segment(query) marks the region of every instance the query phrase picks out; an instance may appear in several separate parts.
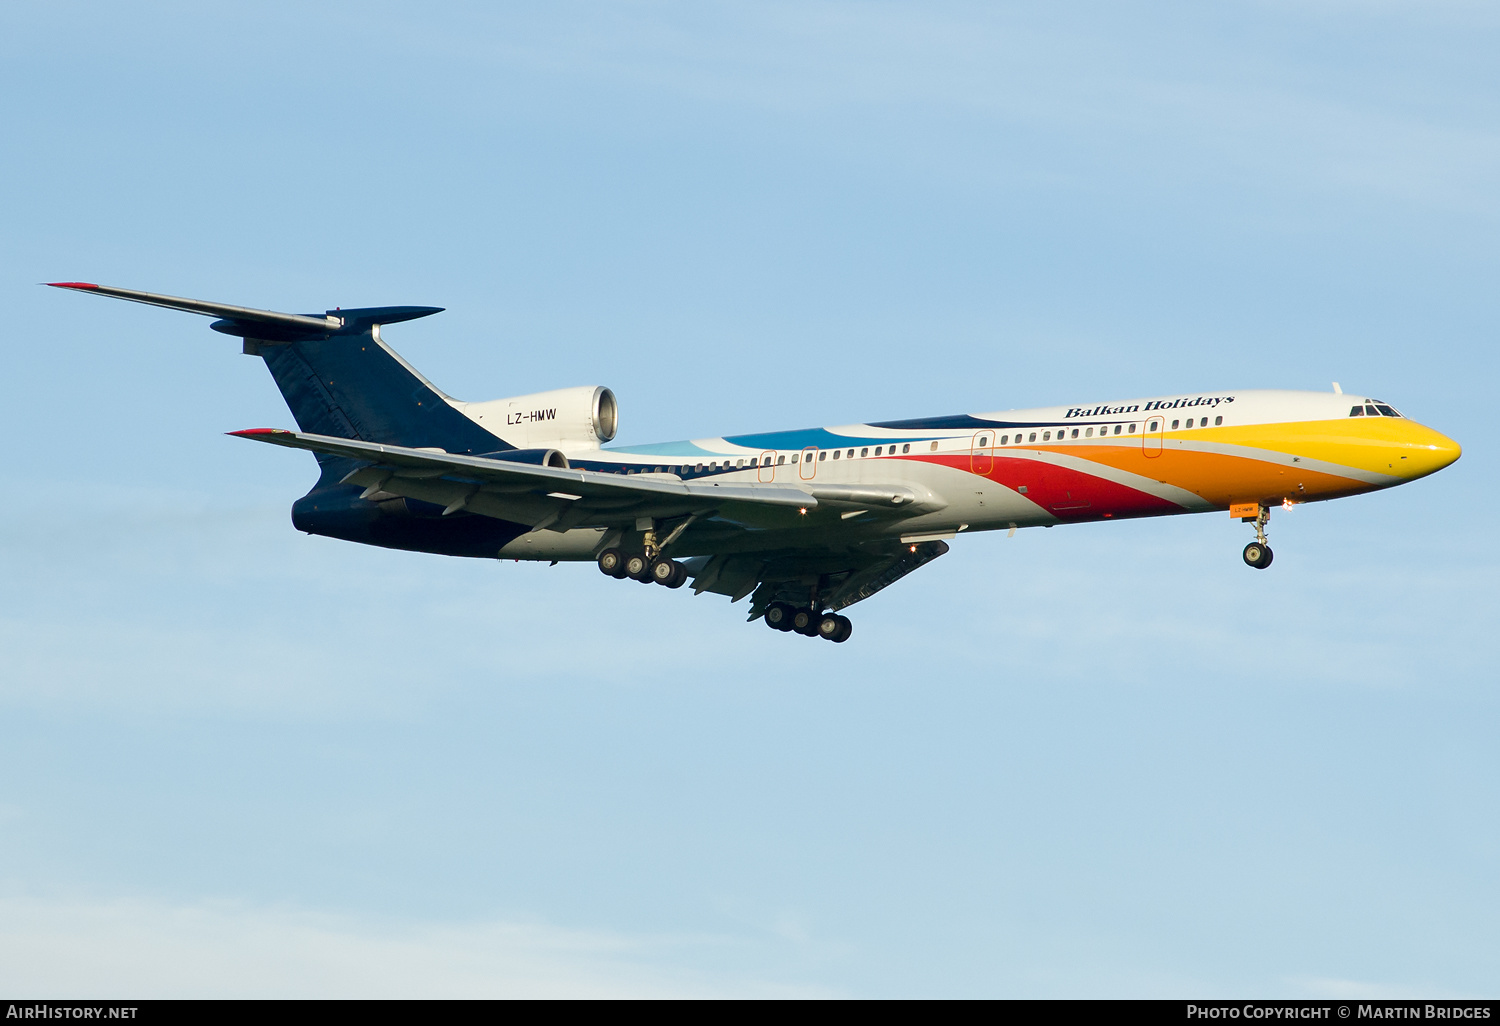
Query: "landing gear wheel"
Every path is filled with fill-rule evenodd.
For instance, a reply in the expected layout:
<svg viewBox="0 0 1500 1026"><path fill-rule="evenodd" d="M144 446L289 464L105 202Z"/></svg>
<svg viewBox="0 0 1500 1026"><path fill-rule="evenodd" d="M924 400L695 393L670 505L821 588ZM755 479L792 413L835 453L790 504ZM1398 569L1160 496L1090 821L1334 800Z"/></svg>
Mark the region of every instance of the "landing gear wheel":
<svg viewBox="0 0 1500 1026"><path fill-rule="evenodd" d="M1273 558L1273 553L1269 546L1259 542L1253 542L1246 545L1243 551L1243 559L1247 565L1257 569L1266 569L1271 565Z"/></svg>
<svg viewBox="0 0 1500 1026"><path fill-rule="evenodd" d="M664 585L670 589L678 589L685 585L690 576L687 568L681 564L674 562L674 570L673 577Z"/></svg>
<svg viewBox="0 0 1500 1026"><path fill-rule="evenodd" d="M599 554L597 561L600 570L606 575L616 579L622 579L626 576L624 567L625 558L618 548L608 548Z"/></svg>
<svg viewBox="0 0 1500 1026"><path fill-rule="evenodd" d="M764 619L767 625L773 629L784 632L792 629L792 622L794 611L792 607L782 602L773 602L767 608L764 614Z"/></svg>
<svg viewBox="0 0 1500 1026"><path fill-rule="evenodd" d="M653 581L657 584L670 587L674 581L681 576L679 564L669 559L659 558L651 564L650 573Z"/></svg>
<svg viewBox="0 0 1500 1026"><path fill-rule="evenodd" d="M804 636L813 637L817 636L819 617L811 609L797 609L792 616L792 625L791 630Z"/></svg>
<svg viewBox="0 0 1500 1026"><path fill-rule="evenodd" d="M823 615L817 622L817 632L820 637L838 643L845 642L852 632L852 624L848 618L838 614L830 613Z"/></svg>
<svg viewBox="0 0 1500 1026"><path fill-rule="evenodd" d="M624 562L625 576L642 583L650 583L652 580L650 563L643 554L627 556Z"/></svg>
<svg viewBox="0 0 1500 1026"><path fill-rule="evenodd" d="M852 633L852 623L848 618L838 614L828 613L817 620L817 635L838 644L847 640Z"/></svg>

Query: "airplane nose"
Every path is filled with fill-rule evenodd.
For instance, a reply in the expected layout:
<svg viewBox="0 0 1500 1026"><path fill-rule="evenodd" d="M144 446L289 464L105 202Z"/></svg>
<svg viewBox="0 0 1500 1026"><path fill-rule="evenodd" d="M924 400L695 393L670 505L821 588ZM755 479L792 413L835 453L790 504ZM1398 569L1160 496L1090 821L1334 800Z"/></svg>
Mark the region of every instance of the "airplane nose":
<svg viewBox="0 0 1500 1026"><path fill-rule="evenodd" d="M1461 446L1454 440L1434 430L1409 421L1409 428L1393 453L1392 468L1403 477L1413 479L1434 473L1450 465L1459 459L1462 453Z"/></svg>

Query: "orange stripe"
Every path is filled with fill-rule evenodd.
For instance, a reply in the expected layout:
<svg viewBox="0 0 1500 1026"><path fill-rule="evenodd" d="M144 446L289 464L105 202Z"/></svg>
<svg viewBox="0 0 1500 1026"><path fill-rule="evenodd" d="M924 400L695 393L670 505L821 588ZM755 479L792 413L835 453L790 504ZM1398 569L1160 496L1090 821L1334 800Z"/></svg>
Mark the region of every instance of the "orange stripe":
<svg viewBox="0 0 1500 1026"><path fill-rule="evenodd" d="M1196 493L1214 505L1225 507L1235 502L1325 499L1371 490L1378 486L1344 477L1296 467L1290 468L1247 457L1165 448L1159 456L1146 457L1138 441L1134 446L1090 446L1038 447L1046 451L1078 457Z"/></svg>

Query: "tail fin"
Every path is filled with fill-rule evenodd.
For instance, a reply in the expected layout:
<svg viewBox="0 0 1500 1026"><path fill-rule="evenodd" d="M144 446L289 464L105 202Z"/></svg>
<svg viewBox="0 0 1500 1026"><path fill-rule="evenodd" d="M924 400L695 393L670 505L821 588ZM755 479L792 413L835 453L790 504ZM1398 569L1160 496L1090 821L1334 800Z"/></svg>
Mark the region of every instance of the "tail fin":
<svg viewBox="0 0 1500 1026"><path fill-rule="evenodd" d="M380 338L380 326L439 313L442 308L402 306L327 311L323 316L287 314L77 282L63 282L55 286L221 318L210 325L215 330L244 339L244 353L262 357L302 431L380 443L440 448L452 453L474 454L514 448L451 406L448 398L401 358Z"/></svg>

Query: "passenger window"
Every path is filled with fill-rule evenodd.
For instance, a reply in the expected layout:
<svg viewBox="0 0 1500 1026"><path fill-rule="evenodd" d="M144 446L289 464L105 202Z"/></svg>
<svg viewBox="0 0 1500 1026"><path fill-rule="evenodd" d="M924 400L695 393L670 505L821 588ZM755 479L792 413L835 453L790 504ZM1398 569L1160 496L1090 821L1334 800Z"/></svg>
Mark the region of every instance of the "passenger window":
<svg viewBox="0 0 1500 1026"><path fill-rule="evenodd" d="M939 442L933 441L930 445L930 451L937 451Z"/></svg>
<svg viewBox="0 0 1500 1026"><path fill-rule="evenodd" d="M825 461L827 457L827 451L821 451L819 454L819 461Z"/></svg>
<svg viewBox="0 0 1500 1026"><path fill-rule="evenodd" d="M1133 423L1129 425L1129 433L1135 433L1137 428L1136 424Z"/></svg>
<svg viewBox="0 0 1500 1026"><path fill-rule="evenodd" d="M1002 435L999 444L1003 446L1009 443L1009 435Z"/></svg>
<svg viewBox="0 0 1500 1026"><path fill-rule="evenodd" d="M1051 431L1044 431L1042 435L1043 441L1049 441L1051 438Z"/></svg>
<svg viewBox="0 0 1500 1026"><path fill-rule="evenodd" d="M1180 421L1178 420L1173 420L1171 423L1171 429L1174 430L1178 429Z"/></svg>
<svg viewBox="0 0 1500 1026"><path fill-rule="evenodd" d="M910 449L910 444L904 444L902 448L903 455L909 453Z"/></svg>
<svg viewBox="0 0 1500 1026"><path fill-rule="evenodd" d="M981 437L979 441L979 446L982 448L988 446L989 442L988 437Z"/></svg>
<svg viewBox="0 0 1500 1026"><path fill-rule="evenodd" d="M1072 429L1071 433L1071 437L1075 439L1079 437L1079 433L1078 429Z"/></svg>
<svg viewBox="0 0 1500 1026"><path fill-rule="evenodd" d="M793 454L790 461L794 464L797 464L799 461L800 454Z"/></svg>
<svg viewBox="0 0 1500 1026"><path fill-rule="evenodd" d="M1095 430L1091 427L1086 429L1084 437L1092 437Z"/></svg>
<svg viewBox="0 0 1500 1026"><path fill-rule="evenodd" d="M1123 429L1122 425L1114 425L1113 433L1117 435L1121 433Z"/></svg>
<svg viewBox="0 0 1500 1026"><path fill-rule="evenodd" d="M848 450L847 455L848 458L854 458L855 452L852 448Z"/></svg>
<svg viewBox="0 0 1500 1026"><path fill-rule="evenodd" d="M1221 426L1223 422L1223 417L1218 415L1215 419L1215 426Z"/></svg>
<svg viewBox="0 0 1500 1026"><path fill-rule="evenodd" d="M1031 432L1029 436L1029 442L1035 442L1037 438L1036 432Z"/></svg>
<svg viewBox="0 0 1500 1026"><path fill-rule="evenodd" d="M875 449L874 455L878 457L882 455L882 447L878 445Z"/></svg>
<svg viewBox="0 0 1500 1026"><path fill-rule="evenodd" d="M833 459L838 461L842 452L836 449L833 453Z"/></svg>
<svg viewBox="0 0 1500 1026"><path fill-rule="evenodd" d="M1206 427L1208 424L1208 417L1204 417L1200 419L1199 427Z"/></svg>
<svg viewBox="0 0 1500 1026"><path fill-rule="evenodd" d="M862 458L869 456L869 450L867 447L860 450L860 455Z"/></svg>
<svg viewBox="0 0 1500 1026"><path fill-rule="evenodd" d="M785 464L786 459L785 454L777 457L777 464L781 465Z"/></svg>

